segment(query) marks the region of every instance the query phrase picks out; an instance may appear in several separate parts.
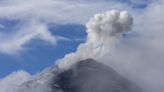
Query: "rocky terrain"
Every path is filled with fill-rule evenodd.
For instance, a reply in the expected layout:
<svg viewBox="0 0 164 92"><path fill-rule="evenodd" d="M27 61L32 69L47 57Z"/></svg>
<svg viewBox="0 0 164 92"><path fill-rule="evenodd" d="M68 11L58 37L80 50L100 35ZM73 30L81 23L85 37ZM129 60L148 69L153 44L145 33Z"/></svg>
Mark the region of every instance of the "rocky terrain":
<svg viewBox="0 0 164 92"><path fill-rule="evenodd" d="M74 65L69 69L65 71L61 71L57 66L53 66L46 69L42 72L36 76L35 75L34 79L23 84L21 86L19 90L21 92L141 92L141 88L139 87L134 83L130 81L124 77L119 74L111 68L107 66L92 59L88 59L80 61Z"/></svg>

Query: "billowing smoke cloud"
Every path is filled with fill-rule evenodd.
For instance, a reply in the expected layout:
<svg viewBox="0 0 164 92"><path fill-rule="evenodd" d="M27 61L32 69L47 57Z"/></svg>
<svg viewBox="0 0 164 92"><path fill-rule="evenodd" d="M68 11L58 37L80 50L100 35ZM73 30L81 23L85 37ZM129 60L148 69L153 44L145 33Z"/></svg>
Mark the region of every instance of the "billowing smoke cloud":
<svg viewBox="0 0 164 92"><path fill-rule="evenodd" d="M65 56L63 59L59 60L59 62L58 64L60 68L66 69L70 67L71 67L72 64L76 63L76 61L78 61L89 58L94 58L94 59L103 57L102 56L102 54L106 54L103 52L110 51L110 49L117 39L118 40L122 37L123 33L129 31L131 28L132 23L132 19L131 15L130 15L125 11L119 12L121 11L111 10L113 11L104 12L106 13L97 14L92 18L90 19L88 23L86 23L87 30L85 31L88 33L87 37L87 41L84 43L80 44L76 52L75 53L71 53Z"/></svg>
<svg viewBox="0 0 164 92"><path fill-rule="evenodd" d="M133 31L128 33L127 35L125 32L124 39L119 39L123 36L124 32L128 31L130 28L132 23L132 19L128 14L124 12L119 12L121 13L111 11L110 13L98 14L93 18L86 24L88 34L86 43L81 44L78 48L77 52L66 55L64 59L60 60L59 65L60 67L69 68L72 64L76 63L76 61L88 58L93 58L106 64L112 67L120 73L125 76L129 79L137 83L142 87L143 87L146 92L164 92L164 80L163 82L164 75L163 71L164 63L163 64L164 56L164 50L163 37L164 33L163 30L164 18L160 16L164 15L164 12L159 10L164 9L164 4L163 0L159 2L153 3L149 5L146 9L139 13L135 12L134 15L134 22ZM123 19L123 24L115 20L119 20ZM107 17L105 16L109 14L109 15L111 14L112 15ZM104 19L109 22L104 22L103 19ZM112 16L113 13L116 16ZM119 17L122 16L122 18Z"/></svg>

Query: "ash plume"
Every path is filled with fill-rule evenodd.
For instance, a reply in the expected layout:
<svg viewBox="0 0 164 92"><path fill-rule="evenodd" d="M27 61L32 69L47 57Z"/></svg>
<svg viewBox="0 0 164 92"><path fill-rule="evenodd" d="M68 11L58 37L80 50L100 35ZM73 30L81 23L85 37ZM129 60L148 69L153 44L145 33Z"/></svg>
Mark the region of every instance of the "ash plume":
<svg viewBox="0 0 164 92"><path fill-rule="evenodd" d="M97 14L86 23L86 27L87 29L86 31L88 35L87 36L87 40L86 42L79 45L76 52L71 53L67 55L62 59L58 60L58 65L60 68L67 69L69 68L78 61L83 60L89 58L93 58L95 59L102 58L102 56L106 53L110 52L110 48L121 38L122 38L123 33L126 32L130 31L132 24L132 16L125 11L122 11L112 10L104 13Z"/></svg>

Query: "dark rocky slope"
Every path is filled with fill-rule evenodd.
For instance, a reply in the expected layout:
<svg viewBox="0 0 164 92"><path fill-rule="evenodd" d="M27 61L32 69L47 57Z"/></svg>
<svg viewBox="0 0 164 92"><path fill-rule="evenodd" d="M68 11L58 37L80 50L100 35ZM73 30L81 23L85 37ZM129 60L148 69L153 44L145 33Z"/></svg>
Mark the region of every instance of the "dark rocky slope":
<svg viewBox="0 0 164 92"><path fill-rule="evenodd" d="M19 91L17 92L141 92L141 88L139 87L134 83L130 81L124 77L119 74L111 68L107 66L92 59L85 59L87 60L80 61L71 67L69 70L63 71L56 66L52 66L44 70L44 71L37 75L31 80L27 82L26 82L19 87Z"/></svg>
<svg viewBox="0 0 164 92"><path fill-rule="evenodd" d="M130 81L119 74L111 68L107 66L92 59L87 59L79 62L70 69L58 75L58 79L54 81L55 82L51 85L58 85L58 87L59 88L63 90L63 92L141 92L139 87L135 84ZM57 87L55 86L53 86L54 89L58 88ZM55 92L54 90L53 92Z"/></svg>

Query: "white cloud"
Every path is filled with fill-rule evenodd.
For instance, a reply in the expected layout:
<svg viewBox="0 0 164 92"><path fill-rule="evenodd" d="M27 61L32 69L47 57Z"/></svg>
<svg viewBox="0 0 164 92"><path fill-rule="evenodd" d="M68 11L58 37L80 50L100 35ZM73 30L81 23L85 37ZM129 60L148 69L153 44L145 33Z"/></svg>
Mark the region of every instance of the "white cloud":
<svg viewBox="0 0 164 92"><path fill-rule="evenodd" d="M84 1L80 1L68 0L70 1L64 0L41 0L43 1L37 0L27 0L29 1L21 0L3 0L5 1L1 1L0 10L0 18L4 19L13 20L19 20L24 21L23 26L23 28L21 24L17 29L12 29L16 31L13 33L9 33L5 32L5 33L0 32L0 39L1 37L0 44L0 53L8 54L17 53L23 50L24 45L25 45L33 39L38 38L39 35L39 38L49 42L53 42L54 43L57 39L60 40L69 40L69 39L62 37L50 35L52 34L46 29L48 29L46 25L49 23L85 23L88 19L88 18L96 13L113 8L120 9L122 9L127 6L120 3L108 2L102 1L104 2L94 2L96 3ZM32 23L34 19L36 23ZM3 25L6 27L8 26ZM37 31L40 30L42 31Z"/></svg>
<svg viewBox="0 0 164 92"><path fill-rule="evenodd" d="M42 2L41 2L38 0L30 0L26 1L22 0L13 0L15 1L9 0L5 0L3 4L0 8L0 17L9 18L14 18L23 19L29 17L40 19L50 22L63 23L71 23L69 22L76 23L86 23L89 18L90 17L99 12L101 12L105 10L110 9L116 8L123 9L123 7L126 7L126 5L120 3L101 1L103 2L92 2L77 0L78 1L72 0L42 0ZM86 16L81 16L84 14L86 14ZM80 17L81 19L78 18Z"/></svg>
<svg viewBox="0 0 164 92"><path fill-rule="evenodd" d="M0 86L1 84L0 92L16 92L16 91L18 87L19 86L26 81L30 80L32 78L31 75L24 71L16 71L18 72L14 72L6 77L0 80Z"/></svg>
<svg viewBox="0 0 164 92"><path fill-rule="evenodd" d="M67 55L62 59L57 62L59 62L59 66L66 68L74 63L79 60L87 58L93 58L106 64L112 67L125 76L131 80L137 83L145 89L146 91L151 92L163 92L164 83L163 79L164 75L163 71L164 69L164 61L163 63L164 57L164 45L163 41L164 37L164 25L163 27L164 21L164 12L162 11L164 8L164 0L159 0L161 1L154 2L149 5L144 9L140 11L132 9L132 14L134 18L133 31L126 34L124 39L117 40L117 42L114 41L114 44L112 39L108 40L111 36L110 36L106 34L110 34L111 31L105 32L105 34L104 35L104 31L100 31L102 25L99 28L99 25L94 26L95 24L94 22L90 24L94 34L93 35L91 31L88 32L88 38L89 38L93 39L93 43L88 45L88 41L84 44L80 45L75 53L71 53ZM108 27L104 26L102 28L104 28L110 30L110 24L106 23ZM119 27L112 24L112 25L113 30L114 29ZM102 20L102 18L97 16L97 20ZM102 42L105 41L105 44L98 44ZM98 24L101 23L102 22L98 22ZM95 29L99 29L98 31ZM134 36L129 36L132 35Z"/></svg>
<svg viewBox="0 0 164 92"><path fill-rule="evenodd" d="M56 38L53 36L52 35L47 29L46 25L38 23L37 23L33 21L34 22L27 23L29 24L25 24L19 29L15 29L17 30L9 34L7 32L3 33L1 33L0 40L1 38L0 43L0 51L1 53L10 54L14 54L18 52L19 51L23 51L24 49L23 47L29 42L33 39L35 38L39 38L45 41L50 42L54 44L56 43Z"/></svg>
<svg viewBox="0 0 164 92"><path fill-rule="evenodd" d="M4 28L5 26L1 24L0 23L0 28Z"/></svg>
<svg viewBox="0 0 164 92"><path fill-rule="evenodd" d="M154 1L155 0L129 0L130 3L138 5L144 5L145 4L146 5Z"/></svg>
<svg viewBox="0 0 164 92"><path fill-rule="evenodd" d="M119 39L122 35L123 33L129 31L131 28L132 23L132 19L131 15L130 15L125 11L120 12L120 11L113 10L105 13L99 14L97 14L86 23L87 30L86 31L88 35L87 36L87 40L86 42L79 45L76 52L74 53L67 54L64 58L58 61L58 66L63 69L67 69L71 67L72 65L78 61L80 61L84 59L90 58L94 58L95 59L99 57L102 57L103 54L110 51L110 49L113 44L113 41L115 44L115 41Z"/></svg>

